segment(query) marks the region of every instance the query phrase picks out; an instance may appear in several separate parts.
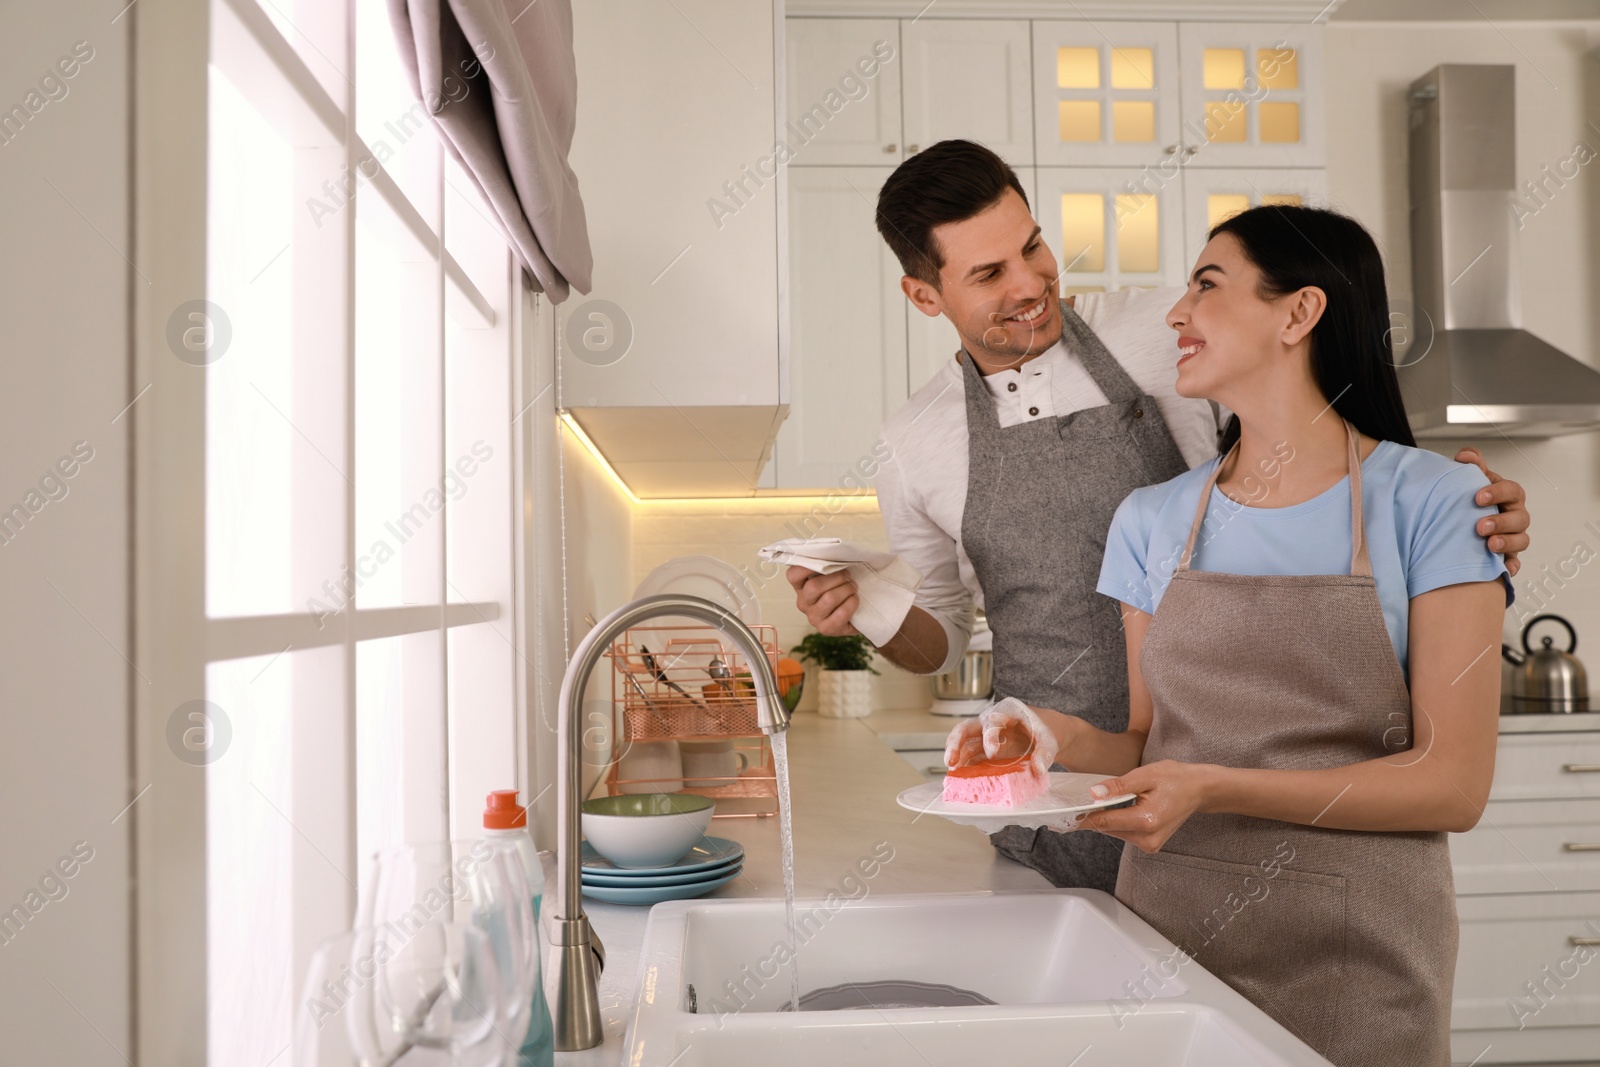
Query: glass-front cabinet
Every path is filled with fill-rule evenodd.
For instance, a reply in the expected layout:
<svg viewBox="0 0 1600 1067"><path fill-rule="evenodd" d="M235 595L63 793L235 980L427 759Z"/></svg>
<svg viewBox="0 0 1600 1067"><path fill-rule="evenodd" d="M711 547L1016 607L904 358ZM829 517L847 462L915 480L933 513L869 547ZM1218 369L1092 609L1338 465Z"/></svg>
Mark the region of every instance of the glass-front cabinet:
<svg viewBox="0 0 1600 1067"><path fill-rule="evenodd" d="M1146 181L1142 170L1080 167L1050 167L1037 170L1038 196L1035 213L1046 242L1058 256L1060 295L1178 284L1185 273L1182 214L1184 209L1177 182Z"/></svg>
<svg viewBox="0 0 1600 1067"><path fill-rule="evenodd" d="M1320 35L1311 27L1289 24L1180 23L1178 30L1182 104L1183 152L1190 167L1321 167L1325 165L1322 96L1314 88L1322 83Z"/></svg>
<svg viewBox="0 0 1600 1067"><path fill-rule="evenodd" d="M1184 174L1184 271L1192 267L1204 246L1209 229L1229 216L1259 205L1324 205L1326 197L1325 172L1319 169L1301 168L1272 169L1262 168L1195 168Z"/></svg>
<svg viewBox="0 0 1600 1067"><path fill-rule="evenodd" d="M1034 109L1037 161L1044 166L1140 166L1180 152L1180 101L1177 26L1172 23L1035 21L1034 26Z"/></svg>

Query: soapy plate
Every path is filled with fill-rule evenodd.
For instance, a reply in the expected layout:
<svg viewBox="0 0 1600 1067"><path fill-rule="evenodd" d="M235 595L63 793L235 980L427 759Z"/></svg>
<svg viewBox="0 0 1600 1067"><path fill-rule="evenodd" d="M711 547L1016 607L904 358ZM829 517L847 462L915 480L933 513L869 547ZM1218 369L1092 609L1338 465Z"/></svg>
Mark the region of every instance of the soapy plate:
<svg viewBox="0 0 1600 1067"><path fill-rule="evenodd" d="M897 801L902 807L915 812L936 815L960 824L976 826L988 833L994 833L1007 826L1034 828L1072 824L1084 813L1128 805L1136 799L1136 794L1129 793L1098 799L1089 794L1089 787L1106 779L1107 775L1072 772L1049 772L1050 788L1046 793L1016 807L982 804L947 802L942 799L943 782L929 782L908 788L898 795Z"/></svg>

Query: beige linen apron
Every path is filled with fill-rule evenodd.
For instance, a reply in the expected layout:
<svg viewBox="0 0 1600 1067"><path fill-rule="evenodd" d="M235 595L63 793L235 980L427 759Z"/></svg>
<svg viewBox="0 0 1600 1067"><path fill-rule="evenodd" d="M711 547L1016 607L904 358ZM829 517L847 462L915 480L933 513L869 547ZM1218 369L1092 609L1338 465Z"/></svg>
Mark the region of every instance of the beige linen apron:
<svg viewBox="0 0 1600 1067"><path fill-rule="evenodd" d="M1347 831L1229 814L1194 814L1154 855L1127 846L1121 860L1116 896L1157 930L1339 1067L1446 1067L1449 1063L1449 1016L1458 931L1446 833ZM1411 748L1411 699L1383 619L1364 536L1356 431L1346 422L1352 516L1352 559L1350 575L1255 576L1196 571L1189 567L1222 461L1203 489L1181 561L1155 614L1141 651L1141 671L1153 700L1153 720L1142 763L1165 759L1262 769L1333 769Z"/></svg>

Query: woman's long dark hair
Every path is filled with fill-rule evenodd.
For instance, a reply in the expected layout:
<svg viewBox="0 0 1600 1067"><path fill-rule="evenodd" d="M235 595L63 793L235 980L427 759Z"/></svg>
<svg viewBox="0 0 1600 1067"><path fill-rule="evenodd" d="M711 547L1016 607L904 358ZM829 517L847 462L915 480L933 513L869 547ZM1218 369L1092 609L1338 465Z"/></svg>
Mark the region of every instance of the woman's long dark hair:
<svg viewBox="0 0 1600 1067"><path fill-rule="evenodd" d="M1230 217L1212 228L1209 237L1230 233L1261 274L1262 295L1277 298L1313 285L1326 294L1326 308L1311 333L1311 365L1315 382L1337 413L1369 437L1415 446L1401 398L1390 338L1390 322L1382 258L1370 234L1355 220L1335 212L1309 207L1263 205ZM1225 454L1240 437L1239 418L1234 414L1224 430L1218 450Z"/></svg>

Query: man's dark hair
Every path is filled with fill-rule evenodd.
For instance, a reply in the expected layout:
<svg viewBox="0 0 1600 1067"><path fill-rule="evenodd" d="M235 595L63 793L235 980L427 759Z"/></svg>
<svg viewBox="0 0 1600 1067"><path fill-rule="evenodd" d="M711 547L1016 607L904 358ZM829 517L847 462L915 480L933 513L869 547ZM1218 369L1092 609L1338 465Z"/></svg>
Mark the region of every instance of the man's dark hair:
<svg viewBox="0 0 1600 1067"><path fill-rule="evenodd" d="M898 259L905 273L939 288L944 258L931 233L935 226L969 219L998 202L1009 187L1027 203L1027 196L1013 169L991 150L970 140L944 140L908 158L889 176L880 192L876 212L876 227Z"/></svg>

